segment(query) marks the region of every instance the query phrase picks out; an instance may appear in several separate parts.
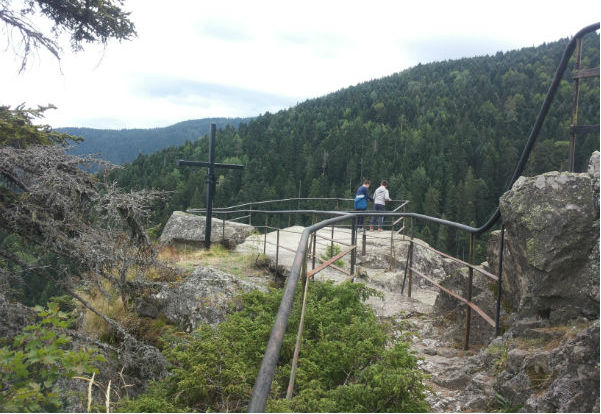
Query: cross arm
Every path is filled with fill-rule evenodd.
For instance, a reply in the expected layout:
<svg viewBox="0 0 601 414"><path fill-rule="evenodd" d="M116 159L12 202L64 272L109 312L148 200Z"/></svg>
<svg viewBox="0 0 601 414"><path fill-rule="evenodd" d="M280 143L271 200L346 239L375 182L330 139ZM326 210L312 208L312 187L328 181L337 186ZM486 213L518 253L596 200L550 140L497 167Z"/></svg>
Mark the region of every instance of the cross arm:
<svg viewBox="0 0 601 414"><path fill-rule="evenodd" d="M209 162L198 161L178 160L177 163L178 166L192 166L207 167L211 167L211 163ZM214 163L212 165L217 168L241 169L245 167L242 165L236 164Z"/></svg>

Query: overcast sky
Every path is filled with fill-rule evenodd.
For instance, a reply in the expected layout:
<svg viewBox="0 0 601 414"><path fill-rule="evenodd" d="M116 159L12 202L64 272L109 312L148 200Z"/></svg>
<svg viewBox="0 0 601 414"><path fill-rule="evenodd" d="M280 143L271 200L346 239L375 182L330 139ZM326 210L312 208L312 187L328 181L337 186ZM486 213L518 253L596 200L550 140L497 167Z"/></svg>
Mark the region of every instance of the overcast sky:
<svg viewBox="0 0 601 414"><path fill-rule="evenodd" d="M571 36L583 27L599 21L599 0L581 0L571 3L564 0L444 1L329 1L270 1L126 0L124 5L136 26L138 37L128 42L110 42L107 47L89 47L83 52L71 53L67 44L60 64L49 54L41 53L33 59L24 73L18 75L19 61L6 46L6 32L0 29L0 105L26 104L30 106L52 103L59 108L48 112L46 120L52 127L81 126L97 128L146 128L166 126L184 120L211 117L246 117L287 108L310 98L318 97L355 84L389 75L422 63L483 55L537 45Z"/></svg>

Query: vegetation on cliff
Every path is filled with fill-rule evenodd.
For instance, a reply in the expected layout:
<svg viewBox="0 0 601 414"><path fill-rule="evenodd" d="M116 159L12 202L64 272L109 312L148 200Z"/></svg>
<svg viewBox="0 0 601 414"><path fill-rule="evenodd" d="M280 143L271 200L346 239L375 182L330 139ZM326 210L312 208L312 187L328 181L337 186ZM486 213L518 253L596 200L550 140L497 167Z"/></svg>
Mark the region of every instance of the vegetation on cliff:
<svg viewBox="0 0 601 414"><path fill-rule="evenodd" d="M375 292L360 284L344 283L335 287L332 283L311 282L308 295L303 339L296 377L295 392L291 400L285 399L301 306L298 293L284 340L267 410L278 412L421 412L429 410L424 396L423 374L417 367L417 358L409 352L407 344L400 339L393 339L391 326L378 321L371 310L362 301ZM255 291L242 295L236 305L237 311L231 314L226 321L214 327L203 325L190 336L179 339L177 345L164 351L173 365L172 374L163 380L152 384L148 392L136 399L122 402L121 409L128 412L187 411L245 412L281 298L282 291L273 290L268 293Z"/></svg>

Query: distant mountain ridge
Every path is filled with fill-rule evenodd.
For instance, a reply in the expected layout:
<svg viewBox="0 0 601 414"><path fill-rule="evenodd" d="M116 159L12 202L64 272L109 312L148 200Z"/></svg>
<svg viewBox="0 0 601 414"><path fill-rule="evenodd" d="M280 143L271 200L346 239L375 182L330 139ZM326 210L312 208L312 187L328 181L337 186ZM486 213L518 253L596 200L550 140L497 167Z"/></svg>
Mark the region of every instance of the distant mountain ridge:
<svg viewBox="0 0 601 414"><path fill-rule="evenodd" d="M84 141L75 145L70 152L77 155L90 154L99 154L100 158L119 164L131 162L141 154L149 154L171 146L181 146L187 141L195 141L209 132L211 123L215 123L218 129L224 128L228 125L236 129L241 123L247 123L254 118L248 118L206 118L194 120L183 121L167 127L147 129L123 129L119 130L113 129L77 128L71 127L60 128L56 130L72 135L82 137Z"/></svg>

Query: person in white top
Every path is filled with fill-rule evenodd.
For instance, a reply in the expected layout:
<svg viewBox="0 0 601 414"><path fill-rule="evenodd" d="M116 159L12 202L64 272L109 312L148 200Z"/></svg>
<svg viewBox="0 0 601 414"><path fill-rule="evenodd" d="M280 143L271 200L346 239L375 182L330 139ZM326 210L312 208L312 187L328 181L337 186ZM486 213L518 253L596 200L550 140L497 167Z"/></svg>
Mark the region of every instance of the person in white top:
<svg viewBox="0 0 601 414"><path fill-rule="evenodd" d="M374 193L374 211L385 211L385 201L392 201L389 196L389 192L387 189L387 181L383 179L380 186ZM375 216L375 215L371 217L370 226L370 231L373 231L377 218L378 227L378 231L382 232L382 227L384 216Z"/></svg>

